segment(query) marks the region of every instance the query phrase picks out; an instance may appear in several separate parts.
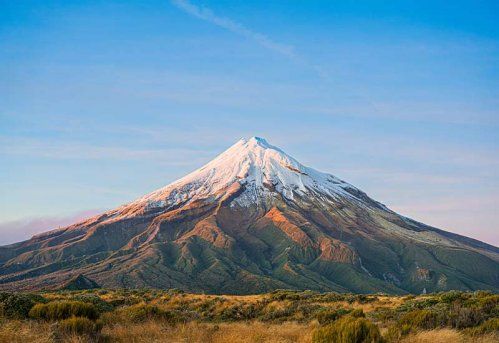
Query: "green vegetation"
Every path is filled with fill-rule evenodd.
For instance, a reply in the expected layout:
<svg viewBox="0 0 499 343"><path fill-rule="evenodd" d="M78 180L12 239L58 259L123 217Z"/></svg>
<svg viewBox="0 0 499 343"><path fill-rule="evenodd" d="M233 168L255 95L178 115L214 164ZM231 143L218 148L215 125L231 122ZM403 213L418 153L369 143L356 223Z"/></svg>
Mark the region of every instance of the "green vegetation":
<svg viewBox="0 0 499 343"><path fill-rule="evenodd" d="M36 304L29 312L29 316L34 319L53 320L59 320L74 317L83 317L92 320L97 319L100 315L96 308L93 304L76 301L54 301L44 304Z"/></svg>
<svg viewBox="0 0 499 343"><path fill-rule="evenodd" d="M299 337L302 342L374 343L410 342L413 338L428 332L445 332L451 343L471 341L482 342L493 342L499 340L499 295L487 292L451 292L414 296L362 295L290 291L282 290L266 294L250 296L224 296L189 294L176 290L97 290L43 292L38 294L10 293L0 293L0 342L10 342L9 335L34 330L37 335L47 332L46 342L71 340L67 337L80 337L79 341L98 342L163 340L166 331L171 334L170 341L194 340L185 328L192 327L204 333L200 341L223 342L224 336L228 342L258 335L249 327L258 327L262 337L285 336ZM280 327L285 327L293 333L285 333ZM248 337L238 337L245 331ZM31 336L26 341L39 339ZM142 338L146 331L148 339Z"/></svg>
<svg viewBox="0 0 499 343"><path fill-rule="evenodd" d="M313 335L312 343L329 343L333 342L338 343L361 343L365 342L374 343L381 343L383 340L378 327L369 321L363 318L357 318L349 315L316 330Z"/></svg>
<svg viewBox="0 0 499 343"><path fill-rule="evenodd" d="M22 319L27 317L32 307L37 303L44 303L44 298L39 295L26 293L27 294L23 294L4 292L0 292L0 316L13 319Z"/></svg>
<svg viewBox="0 0 499 343"><path fill-rule="evenodd" d="M116 310L111 316L116 316L124 321L139 322L143 322L147 320L160 320L165 322L169 324L173 324L177 323L180 319L175 312L171 311L165 310L155 305L150 305L143 303L122 307Z"/></svg>

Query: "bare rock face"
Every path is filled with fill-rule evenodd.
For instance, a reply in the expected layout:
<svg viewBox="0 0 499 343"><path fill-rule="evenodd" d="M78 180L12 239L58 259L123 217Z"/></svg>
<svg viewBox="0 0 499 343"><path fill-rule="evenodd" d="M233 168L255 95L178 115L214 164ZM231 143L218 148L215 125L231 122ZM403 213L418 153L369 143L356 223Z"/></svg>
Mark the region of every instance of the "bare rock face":
<svg viewBox="0 0 499 343"><path fill-rule="evenodd" d="M499 249L481 242L433 228L397 214L353 186L335 177L304 166L278 148L259 138L254 137L248 140L241 140L206 165L181 179L131 203L73 225L35 236L29 240L0 248L0 289L55 289L79 279L90 280L103 287L131 287L178 288L193 292L241 294L265 292L279 288L350 292L416 293L454 289L468 290L485 289L499 291Z"/></svg>

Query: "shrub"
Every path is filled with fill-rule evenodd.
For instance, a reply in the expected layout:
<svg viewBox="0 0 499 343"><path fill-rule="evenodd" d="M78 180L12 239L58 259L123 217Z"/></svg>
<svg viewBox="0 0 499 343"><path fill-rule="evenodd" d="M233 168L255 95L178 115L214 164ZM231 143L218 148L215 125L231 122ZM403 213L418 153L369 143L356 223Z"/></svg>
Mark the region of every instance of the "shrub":
<svg viewBox="0 0 499 343"><path fill-rule="evenodd" d="M499 317L499 295L486 295L488 296L484 296L477 299L476 302L475 306L479 308L482 312L487 314L493 317Z"/></svg>
<svg viewBox="0 0 499 343"><path fill-rule="evenodd" d="M164 320L172 324L178 322L181 318L172 311L166 311L154 305L150 305L142 303L122 308L117 313L126 320L134 322L139 322L144 321L149 319L153 319Z"/></svg>
<svg viewBox="0 0 499 343"><path fill-rule="evenodd" d="M77 317L84 317L93 320L97 319L99 317L99 313L97 309L93 304L76 301L55 301L44 304L36 304L29 312L29 316L34 319L55 320L67 319L74 316Z"/></svg>
<svg viewBox="0 0 499 343"><path fill-rule="evenodd" d="M459 291L451 291L443 293L440 296L440 301L444 303L448 303L448 304L456 301L465 300L467 296L467 294Z"/></svg>
<svg viewBox="0 0 499 343"><path fill-rule="evenodd" d="M337 302L345 300L345 296L341 294L330 292L331 293L326 293L318 295L315 298L316 301L323 302Z"/></svg>
<svg viewBox="0 0 499 343"><path fill-rule="evenodd" d="M270 293L270 300L275 300L279 301L290 300L295 301L309 298L313 296L313 293L309 292L304 292L289 290L277 290Z"/></svg>
<svg viewBox="0 0 499 343"><path fill-rule="evenodd" d="M377 326L364 318L356 318L349 316L344 317L323 327L316 329L313 334L312 343L319 343L380 343L384 341Z"/></svg>
<svg viewBox="0 0 499 343"><path fill-rule="evenodd" d="M409 300L399 306L398 310L401 311L410 311L418 309L426 309L431 307L439 303L439 300L433 297L426 297L422 299L419 299Z"/></svg>
<svg viewBox="0 0 499 343"><path fill-rule="evenodd" d="M455 307L450 313L448 317L449 317L448 324L453 327L460 329L479 325L483 320L484 316L481 310L476 308Z"/></svg>
<svg viewBox="0 0 499 343"><path fill-rule="evenodd" d="M336 310L332 309L328 309L321 311L317 313L316 317L319 323L322 325L330 323L349 313L351 311L343 308L342 309L338 309Z"/></svg>
<svg viewBox="0 0 499 343"><path fill-rule="evenodd" d="M296 308L296 312L295 316L297 320L303 321L307 321L313 319L316 315L318 311L322 311L323 307L317 304L303 303L299 303Z"/></svg>
<svg viewBox="0 0 499 343"><path fill-rule="evenodd" d="M239 303L227 307L222 310L219 315L219 319L224 320L232 321L253 319L257 316L258 312L256 306L252 304L247 305ZM271 316L276 314L271 311L272 315L265 319L269 320L276 319ZM290 313L285 313L288 314Z"/></svg>
<svg viewBox="0 0 499 343"><path fill-rule="evenodd" d="M8 318L18 319L22 319L27 318L31 309L37 302L42 302L46 300L39 295L29 294L23 294L4 292L0 292L0 315L4 316Z"/></svg>
<svg viewBox="0 0 499 343"><path fill-rule="evenodd" d="M481 335L490 333L499 332L499 318L491 318L480 325L476 327L465 330L464 331L465 333L473 336L477 335Z"/></svg>
<svg viewBox="0 0 499 343"><path fill-rule="evenodd" d="M70 317L72 318L65 319L59 322L58 326L61 331L68 334L79 334L94 335L99 333L102 329L102 324L100 321L94 322L87 318L83 317Z"/></svg>
<svg viewBox="0 0 499 343"><path fill-rule="evenodd" d="M433 312L429 310L414 310L403 315L399 322L402 325L407 325L414 328L419 328L428 330L438 327L438 316Z"/></svg>
<svg viewBox="0 0 499 343"><path fill-rule="evenodd" d="M380 321L385 322L394 320L397 316L398 314L394 309L383 307L377 307L374 311L370 313L370 317L377 321Z"/></svg>
<svg viewBox="0 0 499 343"><path fill-rule="evenodd" d="M294 303L285 304L284 307L277 307L271 306L265 309L264 312L260 315L259 320L263 321L267 321L282 322L288 319L294 315L296 308L296 302L292 302Z"/></svg>
<svg viewBox="0 0 499 343"><path fill-rule="evenodd" d="M79 294L81 295L76 295L70 300L78 301L86 303L90 303L94 305L100 313L112 311L114 307L109 303L103 300L98 296L93 294Z"/></svg>
<svg viewBox="0 0 499 343"><path fill-rule="evenodd" d="M453 317L448 309L448 306L442 303L434 306L430 309L417 310L413 310L402 315L396 324L390 327L386 332L385 337L388 342L397 342L404 336L419 329L429 330L455 323L454 327L462 327L467 320L468 316L464 314L468 309L455 306L456 309L461 309L465 311L460 315L456 311Z"/></svg>

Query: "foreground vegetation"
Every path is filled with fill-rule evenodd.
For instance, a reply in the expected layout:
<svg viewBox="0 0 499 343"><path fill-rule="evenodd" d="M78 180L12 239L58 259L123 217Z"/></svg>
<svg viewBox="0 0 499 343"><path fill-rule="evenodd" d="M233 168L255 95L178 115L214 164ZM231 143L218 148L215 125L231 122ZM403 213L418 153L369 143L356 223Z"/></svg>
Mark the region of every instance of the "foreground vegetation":
<svg viewBox="0 0 499 343"><path fill-rule="evenodd" d="M416 296L356 295L349 294L279 291L267 294L250 296L224 296L188 294L175 290L99 290L43 292L34 294L0 292L0 342L312 342L316 343L405 342L457 343L462 342L499 342L499 295L486 292L453 292Z"/></svg>

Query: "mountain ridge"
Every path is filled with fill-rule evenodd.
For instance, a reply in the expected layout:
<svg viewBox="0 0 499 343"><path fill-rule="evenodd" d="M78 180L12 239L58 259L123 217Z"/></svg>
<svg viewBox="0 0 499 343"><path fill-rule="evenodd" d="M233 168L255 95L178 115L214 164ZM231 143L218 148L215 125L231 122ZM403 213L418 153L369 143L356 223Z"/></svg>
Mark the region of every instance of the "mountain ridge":
<svg viewBox="0 0 499 343"><path fill-rule="evenodd" d="M305 166L262 138L254 137L242 139L207 164L182 178L132 202L70 226L35 236L29 240L0 248L0 289L20 288L25 289L54 288L81 273L105 287L127 287L180 288L188 291L218 293L259 293L281 288L367 293L375 292L408 293L454 289L470 290L481 289L499 290L499 248L476 240L434 228L397 214L356 187L336 177Z"/></svg>

